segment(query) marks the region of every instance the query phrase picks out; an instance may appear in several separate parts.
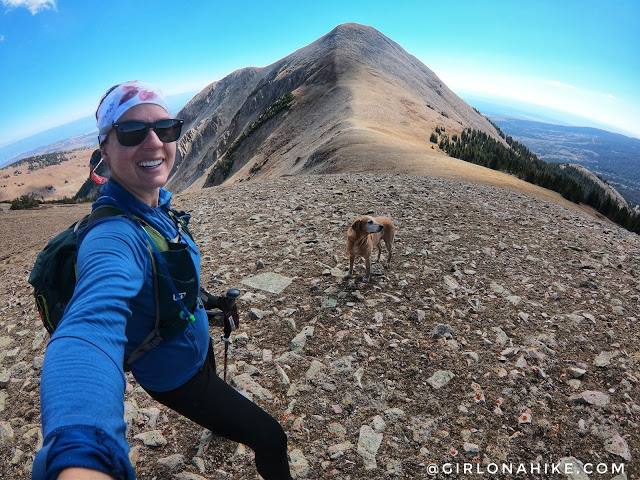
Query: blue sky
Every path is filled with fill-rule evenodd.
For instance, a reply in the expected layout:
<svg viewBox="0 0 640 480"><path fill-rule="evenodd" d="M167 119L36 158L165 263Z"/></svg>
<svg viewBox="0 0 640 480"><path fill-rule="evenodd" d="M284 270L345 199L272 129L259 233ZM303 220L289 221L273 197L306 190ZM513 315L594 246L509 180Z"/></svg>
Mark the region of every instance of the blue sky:
<svg viewBox="0 0 640 480"><path fill-rule="evenodd" d="M386 2L350 0L314 2L232 0L146 1L122 0L0 0L0 146L92 113L104 91L112 85L132 78L156 83L167 95L197 90L241 67L269 65L331 31L338 23L355 22L374 27L420 59L460 96L472 94L478 97L518 100L540 105L583 118L582 126L595 126L640 138L640 2L636 0L550 0L529 1L431 0Z"/></svg>

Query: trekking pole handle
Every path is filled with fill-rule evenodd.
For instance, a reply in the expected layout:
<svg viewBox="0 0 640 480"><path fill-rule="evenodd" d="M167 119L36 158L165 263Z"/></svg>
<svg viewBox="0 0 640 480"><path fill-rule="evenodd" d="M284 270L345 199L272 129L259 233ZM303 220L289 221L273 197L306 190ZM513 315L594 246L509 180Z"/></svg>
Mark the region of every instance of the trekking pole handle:
<svg viewBox="0 0 640 480"><path fill-rule="evenodd" d="M230 310L235 308L236 301L240 294L240 290L233 288L228 290L226 294L226 298L227 308ZM236 329L237 326L234 320L233 316L228 316L227 319L231 326L231 329ZM237 317L237 312L236 315Z"/></svg>
<svg viewBox="0 0 640 480"><path fill-rule="evenodd" d="M236 288L230 288L226 293L226 297L229 301L229 307L232 307L236 302L236 301L240 294L240 291Z"/></svg>
<svg viewBox="0 0 640 480"><path fill-rule="evenodd" d="M233 288L227 291L225 295L225 301L226 305L229 310L233 308L240 293L239 289ZM232 329L238 328L237 327L232 316L228 316L226 320L232 326L227 336L221 334L221 339L225 344L225 361L226 359L227 349L229 344L231 344L230 334ZM226 367L225 369L225 376L226 374Z"/></svg>
<svg viewBox="0 0 640 480"><path fill-rule="evenodd" d="M230 310L236 303L237 299L240 295L240 291L236 288L232 288L227 291L223 297L218 297L221 299L225 299L224 302L227 303L227 306ZM206 310L208 315L214 317L220 317L224 314L220 311L210 310ZM204 297L202 297L204 301Z"/></svg>

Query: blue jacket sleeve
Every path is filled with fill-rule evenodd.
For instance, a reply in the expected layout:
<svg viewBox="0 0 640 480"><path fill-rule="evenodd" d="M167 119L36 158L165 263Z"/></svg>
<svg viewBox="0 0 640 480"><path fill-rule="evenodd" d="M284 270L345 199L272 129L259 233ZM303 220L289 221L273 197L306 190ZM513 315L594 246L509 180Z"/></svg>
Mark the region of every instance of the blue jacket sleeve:
<svg viewBox="0 0 640 480"><path fill-rule="evenodd" d="M127 321L131 316L130 301L141 289L150 264L146 247L134 223L123 217L108 217L95 223L84 237L78 251L78 277L73 297L47 348L41 379L41 405L44 446L36 455L32 479L55 479L62 469L74 466L96 469L119 479L134 479L133 469L129 463L123 400L126 380L123 370L124 347L127 341L125 331Z"/></svg>

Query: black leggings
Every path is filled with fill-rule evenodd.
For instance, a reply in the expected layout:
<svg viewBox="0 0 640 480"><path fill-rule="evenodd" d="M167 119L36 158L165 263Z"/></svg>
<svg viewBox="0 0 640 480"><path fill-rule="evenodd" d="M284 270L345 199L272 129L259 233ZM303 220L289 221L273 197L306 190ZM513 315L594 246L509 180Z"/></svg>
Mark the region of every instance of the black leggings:
<svg viewBox="0 0 640 480"><path fill-rule="evenodd" d="M257 471L266 480L292 480L287 457L287 438L280 424L264 410L238 392L217 375L213 349L210 343L206 360L200 370L181 387L167 392L158 392L146 390L152 398L216 434L247 446L254 451Z"/></svg>

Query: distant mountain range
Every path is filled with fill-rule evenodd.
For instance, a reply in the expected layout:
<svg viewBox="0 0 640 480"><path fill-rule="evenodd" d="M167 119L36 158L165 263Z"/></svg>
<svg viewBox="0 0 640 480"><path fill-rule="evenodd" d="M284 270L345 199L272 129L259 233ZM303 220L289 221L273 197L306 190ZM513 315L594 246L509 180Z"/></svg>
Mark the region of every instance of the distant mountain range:
<svg viewBox="0 0 640 480"><path fill-rule="evenodd" d="M61 126L50 129L6 145L0 148L0 168L11 164L23 158L64 149L69 149L87 147L96 144L97 128L96 130L95 118L87 116Z"/></svg>
<svg viewBox="0 0 640 480"><path fill-rule="evenodd" d="M64 150L69 150L97 146L97 133L95 117L90 115L60 126L52 128L42 132L0 147L0 169L21 159L36 155ZM189 92L166 97L172 112L177 112L198 92Z"/></svg>
<svg viewBox="0 0 640 480"><path fill-rule="evenodd" d="M562 111L557 110L544 106L499 96L493 96L481 95L476 92L461 90L458 94L468 103L476 108L486 115L494 117L504 117L565 126L576 126L591 127L607 131L613 129L610 125L591 119L587 119L577 115ZM621 135L634 136L628 132L618 131Z"/></svg>

